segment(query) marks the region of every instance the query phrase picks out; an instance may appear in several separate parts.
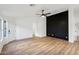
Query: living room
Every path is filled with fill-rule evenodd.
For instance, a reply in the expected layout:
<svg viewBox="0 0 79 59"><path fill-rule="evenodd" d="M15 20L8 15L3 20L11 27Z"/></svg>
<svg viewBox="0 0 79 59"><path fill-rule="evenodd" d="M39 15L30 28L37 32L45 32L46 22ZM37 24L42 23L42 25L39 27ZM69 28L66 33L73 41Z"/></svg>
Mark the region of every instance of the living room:
<svg viewBox="0 0 79 59"><path fill-rule="evenodd" d="M30 55L30 54L34 55L41 54L47 54L45 55L53 54L51 55L56 54L58 55L63 54L79 54L79 52L77 51L79 47L78 46L79 42L78 44L79 28L79 5L77 4L78 5L70 4L1 4L0 7L0 34L1 32L0 37L0 50L2 55L8 55L6 54L12 55L21 54ZM61 47L61 49L57 49L60 47ZM67 49L69 50L66 51L66 49ZM52 21L49 21L50 20ZM64 48L65 46L65 49Z"/></svg>

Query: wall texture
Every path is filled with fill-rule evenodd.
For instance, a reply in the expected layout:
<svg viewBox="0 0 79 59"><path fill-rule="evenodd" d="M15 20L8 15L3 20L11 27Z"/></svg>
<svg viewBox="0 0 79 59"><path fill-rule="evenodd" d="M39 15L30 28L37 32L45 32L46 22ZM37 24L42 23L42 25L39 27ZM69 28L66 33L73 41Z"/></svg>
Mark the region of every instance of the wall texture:
<svg viewBox="0 0 79 59"><path fill-rule="evenodd" d="M25 18L21 17L23 18L17 18L16 21L16 29L15 27L16 31L16 39L20 39L32 37L33 31L33 24L34 20L35 19L31 18L26 17L28 18L23 17Z"/></svg>

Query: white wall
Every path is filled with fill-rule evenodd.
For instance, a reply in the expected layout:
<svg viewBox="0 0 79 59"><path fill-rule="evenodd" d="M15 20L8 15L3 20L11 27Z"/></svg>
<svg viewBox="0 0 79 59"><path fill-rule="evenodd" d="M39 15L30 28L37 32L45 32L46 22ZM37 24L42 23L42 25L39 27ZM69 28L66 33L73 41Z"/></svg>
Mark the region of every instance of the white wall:
<svg viewBox="0 0 79 59"><path fill-rule="evenodd" d="M41 37L47 36L46 35L46 17L39 17L37 18L36 27L36 33L35 31L36 35L36 36Z"/></svg>
<svg viewBox="0 0 79 59"><path fill-rule="evenodd" d="M79 35L79 7L77 7L76 9L75 7L74 14L75 23L76 33L78 37Z"/></svg>
<svg viewBox="0 0 79 59"><path fill-rule="evenodd" d="M69 8L69 42L73 42L77 40L77 36L79 36L79 7L77 6L73 6Z"/></svg>
<svg viewBox="0 0 79 59"><path fill-rule="evenodd" d="M3 39L2 32L2 20L0 18L0 53L1 51L3 46L2 43L2 37Z"/></svg>
<svg viewBox="0 0 79 59"><path fill-rule="evenodd" d="M74 34L75 32L74 23L75 25L74 14L73 10L74 12L74 10L71 6L69 9L69 42L74 42L75 38Z"/></svg>
<svg viewBox="0 0 79 59"><path fill-rule="evenodd" d="M36 34L34 35L38 37L42 37L46 36L46 18L44 17L45 18L39 17L33 16L35 17L31 16L33 17L29 17L25 18L26 17L18 18L16 21L16 39L20 39L32 37L33 34Z"/></svg>
<svg viewBox="0 0 79 59"><path fill-rule="evenodd" d="M33 31L33 29L34 17L23 17L21 18L17 18L16 21L16 39L22 39L32 37Z"/></svg>

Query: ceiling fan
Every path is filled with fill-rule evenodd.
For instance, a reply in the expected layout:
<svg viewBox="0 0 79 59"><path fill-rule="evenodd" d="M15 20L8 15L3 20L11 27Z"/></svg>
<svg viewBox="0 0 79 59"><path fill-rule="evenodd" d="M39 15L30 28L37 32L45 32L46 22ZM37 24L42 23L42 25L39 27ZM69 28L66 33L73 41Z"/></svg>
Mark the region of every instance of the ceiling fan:
<svg viewBox="0 0 79 59"><path fill-rule="evenodd" d="M45 17L50 14L52 13L45 13L45 12L44 8L43 10L40 11L42 11L41 14L36 14L39 15L42 17Z"/></svg>
<svg viewBox="0 0 79 59"><path fill-rule="evenodd" d="M29 6L35 6L35 4L29 4Z"/></svg>

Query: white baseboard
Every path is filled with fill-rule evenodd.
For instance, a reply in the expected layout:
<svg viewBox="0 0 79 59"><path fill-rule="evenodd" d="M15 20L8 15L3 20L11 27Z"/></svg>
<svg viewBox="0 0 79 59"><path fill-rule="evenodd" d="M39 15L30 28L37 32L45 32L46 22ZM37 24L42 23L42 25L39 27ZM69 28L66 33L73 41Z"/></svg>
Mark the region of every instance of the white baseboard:
<svg viewBox="0 0 79 59"><path fill-rule="evenodd" d="M16 40L20 40L28 38L32 38L34 36L28 36L28 37L16 38Z"/></svg>
<svg viewBox="0 0 79 59"><path fill-rule="evenodd" d="M46 35L34 35L37 37L46 37Z"/></svg>
<svg viewBox="0 0 79 59"><path fill-rule="evenodd" d="M70 43L74 43L74 40L69 40Z"/></svg>

